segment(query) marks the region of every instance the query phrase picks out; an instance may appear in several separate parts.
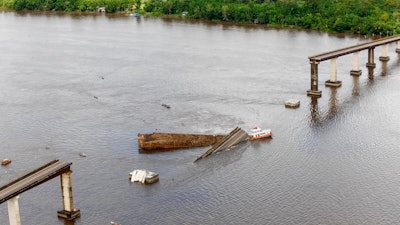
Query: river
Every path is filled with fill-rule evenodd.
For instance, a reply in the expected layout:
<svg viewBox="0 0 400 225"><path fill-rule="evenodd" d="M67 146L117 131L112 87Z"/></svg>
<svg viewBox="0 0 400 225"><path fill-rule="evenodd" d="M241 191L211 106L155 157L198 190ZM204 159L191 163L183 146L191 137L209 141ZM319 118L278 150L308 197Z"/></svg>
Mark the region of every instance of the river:
<svg viewBox="0 0 400 225"><path fill-rule="evenodd" d="M350 77L352 55L338 58L338 80L342 81L343 86L334 90L323 85L329 78L329 61L319 64L321 98L313 100L305 95L310 86L310 67L308 56L368 41L362 37L289 29L275 29L257 25L243 25L140 17L49 13L45 14L0 12L0 159L9 158L13 163L0 168L0 186L53 159L72 162L72 182L75 207L81 209L81 218L69 222L57 218L56 211L62 209L60 179L54 179L20 195L19 201L22 224L99 225L116 221L123 225L141 224L400 224L400 145L399 62L394 45L389 46L390 61L385 65L377 60L373 79L369 79L366 67L367 51L360 53L361 77ZM247 142L194 163L195 159L209 148L199 148L146 154L139 151L137 144L137 133L167 132L213 134L227 134L237 126L248 131L255 124L272 129L273 138L261 141ZM160 174L160 181L151 186L128 182L128 173L135 169L147 169ZM6 203L0 205L0 224L8 224L7 207ZM284 102L292 98L301 100L301 106L296 109L285 108ZM168 109L161 104L167 104L172 107ZM83 151L88 157L79 156Z"/></svg>

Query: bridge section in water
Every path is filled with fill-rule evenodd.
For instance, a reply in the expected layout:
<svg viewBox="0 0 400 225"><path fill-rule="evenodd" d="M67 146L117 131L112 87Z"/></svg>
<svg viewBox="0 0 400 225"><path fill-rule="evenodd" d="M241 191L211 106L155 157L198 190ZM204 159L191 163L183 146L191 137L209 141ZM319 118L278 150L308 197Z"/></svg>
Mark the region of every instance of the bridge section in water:
<svg viewBox="0 0 400 225"><path fill-rule="evenodd" d="M395 35L360 44L316 55L308 57L311 65L311 88L307 91L307 95L312 96L320 97L322 92L318 90L318 64L323 61L327 60L331 60L330 71L330 79L325 82L326 86L330 86L337 87L341 86L341 81L337 81L337 58L344 55L353 54L353 67L349 74L356 76L360 76L362 72L359 68L359 52L364 50L368 50L368 62L365 64L369 71L369 76L373 76L373 70L376 66L374 59L374 50L376 46L381 46L382 50L379 60L385 62L389 61L388 50L388 45L392 43L397 42L396 53L400 53L400 35Z"/></svg>
<svg viewBox="0 0 400 225"><path fill-rule="evenodd" d="M227 135L219 141L208 150L196 159L195 162L208 156L218 151L225 150L223 149L228 149L233 146L239 143L248 139L248 133L238 127L237 127L233 130Z"/></svg>

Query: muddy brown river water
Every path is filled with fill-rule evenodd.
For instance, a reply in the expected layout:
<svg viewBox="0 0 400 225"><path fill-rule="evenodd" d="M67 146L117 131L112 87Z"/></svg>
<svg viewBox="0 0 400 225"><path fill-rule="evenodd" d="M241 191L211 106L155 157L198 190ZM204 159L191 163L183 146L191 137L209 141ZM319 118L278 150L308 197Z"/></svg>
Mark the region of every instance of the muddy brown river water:
<svg viewBox="0 0 400 225"><path fill-rule="evenodd" d="M362 66L363 76L350 77L351 55L338 58L338 79L344 83L340 89L329 89L322 84L329 78L329 62L319 64L321 98L315 101L305 95L310 86L310 68L308 56L367 41L364 37L358 37L288 29L275 29L263 27L124 16L43 14L0 12L0 158L10 158L12 163L0 169L0 186L53 159L72 162L72 178L75 206L81 210L81 218L71 222L58 219L56 212L62 208L60 180L55 179L20 195L19 201L22 225L50 224L99 225L116 221L124 225L140 224L400 224L400 116L400 68L395 46L389 46L390 61L384 68L378 60L373 79L368 79L366 67ZM146 154L140 153L137 146L137 133L166 132L212 134L225 134L237 126L249 130L255 124L273 130L273 139L245 143L195 163L195 159L208 148L201 148ZM135 169L147 169L160 173L160 182L149 186L129 182L128 173ZM301 107L296 109L285 108L284 102L292 98L301 100ZM0 224L8 224L7 207L6 203L0 205ZM365 65L368 52L361 52L360 64ZM80 157L82 151L88 157Z"/></svg>

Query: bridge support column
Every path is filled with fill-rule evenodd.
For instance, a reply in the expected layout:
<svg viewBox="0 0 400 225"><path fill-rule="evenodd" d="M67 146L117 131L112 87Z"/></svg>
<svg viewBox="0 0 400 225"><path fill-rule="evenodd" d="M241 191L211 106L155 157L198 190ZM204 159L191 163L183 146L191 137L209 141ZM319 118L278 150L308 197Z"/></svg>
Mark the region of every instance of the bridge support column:
<svg viewBox="0 0 400 225"><path fill-rule="evenodd" d="M20 217L19 206L18 200L19 196L15 196L7 201L8 206L9 222L10 225L21 225Z"/></svg>
<svg viewBox="0 0 400 225"><path fill-rule="evenodd" d="M330 80L327 80L325 83L326 86L335 87L340 87L342 82L341 81L337 81L337 58L334 58L329 61L331 61L330 68Z"/></svg>
<svg viewBox="0 0 400 225"><path fill-rule="evenodd" d="M307 94L308 96L321 97L321 91L318 90L318 62L314 61L310 61L311 69L311 89L307 91Z"/></svg>
<svg viewBox="0 0 400 225"><path fill-rule="evenodd" d="M388 44L384 44L386 45L382 45L381 48L381 56L379 58L380 61L382 61L386 62L390 60L390 57L388 55Z"/></svg>
<svg viewBox="0 0 400 225"><path fill-rule="evenodd" d="M368 69L368 75L370 79L373 79L373 73L374 69L376 66L376 64L374 62L374 48L369 48L368 51L368 63L367 61L366 66Z"/></svg>
<svg viewBox="0 0 400 225"><path fill-rule="evenodd" d="M400 41L397 41L397 44L396 53L400 53Z"/></svg>
<svg viewBox="0 0 400 225"><path fill-rule="evenodd" d="M80 210L74 208L72 192L71 171L69 171L60 175L61 183L61 187L63 202L63 210L59 211L58 212L58 216L65 219L72 220L79 217L80 215Z"/></svg>
<svg viewBox="0 0 400 225"><path fill-rule="evenodd" d="M359 52L355 52L354 54L353 52L353 67L351 71L350 72L351 75L355 76L359 76L363 73L362 72L359 68Z"/></svg>
<svg viewBox="0 0 400 225"><path fill-rule="evenodd" d="M366 67L371 68L375 68L376 66L376 64L374 62L374 48L369 48L368 51L368 61L366 65Z"/></svg>

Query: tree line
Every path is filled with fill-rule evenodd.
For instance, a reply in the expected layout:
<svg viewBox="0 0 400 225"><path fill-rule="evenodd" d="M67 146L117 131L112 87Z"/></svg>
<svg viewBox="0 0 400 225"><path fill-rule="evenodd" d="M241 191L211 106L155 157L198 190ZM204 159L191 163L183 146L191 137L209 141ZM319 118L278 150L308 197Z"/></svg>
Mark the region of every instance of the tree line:
<svg viewBox="0 0 400 225"><path fill-rule="evenodd" d="M23 10L42 11L57 11L72 12L76 11L87 12L93 12L97 11L101 7L106 7L107 12L111 13L122 12L132 10L132 7L136 7L136 5L140 5L140 0L0 0L0 2L3 2L2 7L4 9L9 9L19 11Z"/></svg>
<svg viewBox="0 0 400 225"><path fill-rule="evenodd" d="M280 26L288 26L333 32L343 32L367 35L390 35L400 33L400 0L283 0L1 0L3 8L17 10L45 10L68 11L95 11L100 7L106 7L106 11L111 13L138 10L142 13L147 13L155 15L166 15L183 16L187 18L234 22L266 24Z"/></svg>

